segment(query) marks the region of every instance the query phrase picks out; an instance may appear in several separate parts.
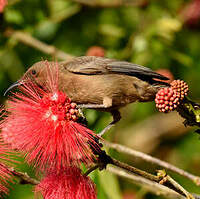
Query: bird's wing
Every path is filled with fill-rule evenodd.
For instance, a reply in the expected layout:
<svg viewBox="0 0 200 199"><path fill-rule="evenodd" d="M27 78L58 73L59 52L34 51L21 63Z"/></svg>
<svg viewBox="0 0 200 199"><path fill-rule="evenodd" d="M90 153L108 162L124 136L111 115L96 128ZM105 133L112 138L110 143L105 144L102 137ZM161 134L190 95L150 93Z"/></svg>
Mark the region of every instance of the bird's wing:
<svg viewBox="0 0 200 199"><path fill-rule="evenodd" d="M119 73L126 74L126 75L139 77L139 78L143 76L145 77L145 76L150 78L154 78L162 80L168 80L168 78L153 71L149 68L135 64L123 61L114 61L112 62L107 64L107 68L108 70L113 72L114 73Z"/></svg>
<svg viewBox="0 0 200 199"><path fill-rule="evenodd" d="M99 57L89 56L82 56L84 57L79 57L74 59L71 61L64 63L63 61L63 66L67 71L75 73L88 75L107 74L124 74L130 76L134 76L145 80L145 78L150 79L154 78L162 80L168 80L168 78L157 73L146 67L131 63L124 61L119 61L111 59Z"/></svg>
<svg viewBox="0 0 200 199"><path fill-rule="evenodd" d="M104 58L91 56L81 56L83 57L78 57L72 60L65 62L63 62L63 67L68 71L74 73L90 75L103 74L108 73L108 71L106 68L106 66L111 59Z"/></svg>

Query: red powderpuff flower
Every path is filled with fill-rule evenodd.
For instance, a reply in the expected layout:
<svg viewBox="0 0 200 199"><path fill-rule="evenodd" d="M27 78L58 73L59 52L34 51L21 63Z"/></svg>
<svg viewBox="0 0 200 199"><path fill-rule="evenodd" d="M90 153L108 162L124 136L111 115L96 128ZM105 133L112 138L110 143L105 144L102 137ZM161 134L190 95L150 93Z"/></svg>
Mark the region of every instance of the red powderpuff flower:
<svg viewBox="0 0 200 199"><path fill-rule="evenodd" d="M9 190L8 188L9 186L9 181L13 181L11 179L12 174L11 173L5 164L1 163L0 164L0 197L6 194L8 194Z"/></svg>
<svg viewBox="0 0 200 199"><path fill-rule="evenodd" d="M3 12L4 8L7 4L7 0L0 0L0 13Z"/></svg>
<svg viewBox="0 0 200 199"><path fill-rule="evenodd" d="M58 66L56 67L50 68L49 62L45 62L44 67L47 67L48 74L47 77L47 82L44 89L42 89L31 81L19 87L23 93L15 93L8 102L8 111L9 113L0 126L4 140L14 148L26 153L27 153L26 159L29 163L33 163L35 167L44 170L47 168L51 169L57 167L58 173L63 166L80 166L81 163L89 164L93 162L96 157L93 152L101 151L98 141L99 137L86 127L76 122L78 117L78 113L74 103L73 104L66 94L58 90ZM57 70L53 71L53 68Z"/></svg>
<svg viewBox="0 0 200 199"><path fill-rule="evenodd" d="M38 195L38 193L41 193L44 199L95 199L97 198L94 184L90 179L88 176L85 176L81 174L81 170L77 168L73 167L69 167L67 168L63 168L63 169L60 173L54 172L52 172L48 173L46 177L37 185L35 189L36 195Z"/></svg>
<svg viewBox="0 0 200 199"><path fill-rule="evenodd" d="M10 170L8 169L7 165L11 165L12 162L13 164L13 160L10 160L9 155L9 151L7 146L3 143L1 139L0 140L0 197L3 197L6 193L7 195L9 191L8 186L9 188L9 182L12 182L12 174Z"/></svg>

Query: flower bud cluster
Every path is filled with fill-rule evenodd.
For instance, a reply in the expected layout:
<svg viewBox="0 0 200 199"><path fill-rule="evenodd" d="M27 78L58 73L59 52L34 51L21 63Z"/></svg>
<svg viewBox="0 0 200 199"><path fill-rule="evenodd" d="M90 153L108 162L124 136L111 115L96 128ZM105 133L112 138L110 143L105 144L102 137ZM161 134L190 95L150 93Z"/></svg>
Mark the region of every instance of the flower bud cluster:
<svg viewBox="0 0 200 199"><path fill-rule="evenodd" d="M79 111L77 107L77 104L75 103L70 103L70 104L66 106L66 116L68 120L77 121L79 116Z"/></svg>
<svg viewBox="0 0 200 199"><path fill-rule="evenodd" d="M177 96L180 100L183 100L185 96L187 96L189 89L188 84L182 80L176 80L172 81L170 85L171 85L171 87L175 92Z"/></svg>
<svg viewBox="0 0 200 199"><path fill-rule="evenodd" d="M188 93L189 89L187 83L186 83L182 80L175 80L170 83L170 87L161 88L157 93L155 98L156 106L160 112L167 113L176 109L177 107Z"/></svg>

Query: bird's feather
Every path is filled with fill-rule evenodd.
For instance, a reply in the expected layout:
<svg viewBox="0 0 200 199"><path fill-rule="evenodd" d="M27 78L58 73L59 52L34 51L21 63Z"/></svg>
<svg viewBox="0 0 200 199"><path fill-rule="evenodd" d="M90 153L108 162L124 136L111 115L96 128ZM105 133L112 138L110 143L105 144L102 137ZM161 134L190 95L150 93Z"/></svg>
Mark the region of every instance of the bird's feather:
<svg viewBox="0 0 200 199"><path fill-rule="evenodd" d="M90 56L84 56L73 59L72 61L67 62L63 62L63 67L68 71L74 73L86 75L90 75L109 74L124 74L130 76L134 76L145 81L145 80L149 80L154 78L162 80L168 80L168 78L153 71L149 68L132 63L131 63L124 61L119 61L112 59Z"/></svg>

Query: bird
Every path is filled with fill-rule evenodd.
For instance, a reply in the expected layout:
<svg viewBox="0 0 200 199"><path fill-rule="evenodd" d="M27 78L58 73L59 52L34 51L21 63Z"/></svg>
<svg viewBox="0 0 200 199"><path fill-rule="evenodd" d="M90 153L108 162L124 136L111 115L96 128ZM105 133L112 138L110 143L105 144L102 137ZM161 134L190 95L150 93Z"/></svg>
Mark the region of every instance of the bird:
<svg viewBox="0 0 200 199"><path fill-rule="evenodd" d="M168 78L160 74L153 71L149 68L132 63L103 57L89 56L81 56L65 61L59 62L58 64L59 72L58 70L59 78L59 89L66 93L69 98L78 105L79 108L87 108L110 112L113 117L113 121L99 134L101 136L116 123L122 118L118 109L136 101L141 102L146 102L153 101L158 90L162 87L168 86L168 84L162 80L168 80ZM22 78L7 89L6 93L11 89L17 85L22 84L22 80L28 77L35 81L36 84L42 86L46 83L47 72L45 68L45 61L41 61L32 65L25 73ZM55 62L48 62L52 68L56 65Z"/></svg>

